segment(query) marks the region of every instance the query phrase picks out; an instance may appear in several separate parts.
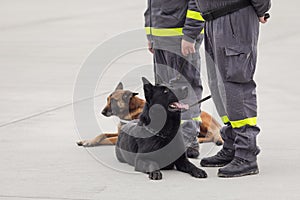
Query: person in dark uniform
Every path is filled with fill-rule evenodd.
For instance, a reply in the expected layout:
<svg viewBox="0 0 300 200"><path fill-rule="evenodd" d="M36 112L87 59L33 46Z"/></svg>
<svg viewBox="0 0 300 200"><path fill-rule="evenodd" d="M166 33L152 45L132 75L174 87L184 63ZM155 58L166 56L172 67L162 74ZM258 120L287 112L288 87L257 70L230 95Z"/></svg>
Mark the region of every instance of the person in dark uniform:
<svg viewBox="0 0 300 200"><path fill-rule="evenodd" d="M214 156L202 159L200 164L205 167L221 167L218 172L218 177L235 177L260 173L259 172L257 161L257 156L260 151L257 145L256 138L261 129L257 125L257 113L256 84L253 78L256 67L257 53L257 46L259 31L259 22L266 23L265 13L270 9L270 0L197 0L198 5L202 15L205 20L205 32L204 36L206 55L206 59L210 90L218 112L225 125L221 130L221 134L224 141L223 148Z"/></svg>
<svg viewBox="0 0 300 200"><path fill-rule="evenodd" d="M200 58L199 49L203 39L201 32L204 27L204 21L201 16L195 0L148 0L148 6L145 12L145 26L147 34L149 50L153 53L154 61L154 65L155 83L165 82L173 86L188 86L189 90L189 96L181 103L191 104L201 99L203 89L200 77ZM199 156L199 145L197 140L197 136L199 132L199 123L201 123L200 114L200 105L182 113L182 130L185 143L187 150L187 156L191 158L195 158Z"/></svg>

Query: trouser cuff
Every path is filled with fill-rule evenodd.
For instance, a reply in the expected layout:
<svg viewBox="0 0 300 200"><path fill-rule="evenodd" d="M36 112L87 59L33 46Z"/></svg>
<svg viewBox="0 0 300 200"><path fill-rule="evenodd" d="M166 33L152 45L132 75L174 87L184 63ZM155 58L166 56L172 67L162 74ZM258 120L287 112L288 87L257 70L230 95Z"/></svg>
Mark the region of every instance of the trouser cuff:
<svg viewBox="0 0 300 200"><path fill-rule="evenodd" d="M243 150L236 150L235 153L235 157L238 157L248 161L255 161L257 159L257 155L260 153L260 149L258 147L255 151Z"/></svg>
<svg viewBox="0 0 300 200"><path fill-rule="evenodd" d="M233 131L231 126L225 126L220 129L222 130L220 130L223 141L224 141L223 148L232 149L230 150L235 150L234 143L236 135Z"/></svg>

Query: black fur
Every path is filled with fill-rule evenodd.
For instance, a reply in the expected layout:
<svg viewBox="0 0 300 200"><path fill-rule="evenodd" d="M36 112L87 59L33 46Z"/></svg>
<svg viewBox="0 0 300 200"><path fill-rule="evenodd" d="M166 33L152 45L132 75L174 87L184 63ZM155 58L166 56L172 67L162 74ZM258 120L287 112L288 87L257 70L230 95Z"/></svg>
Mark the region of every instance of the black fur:
<svg viewBox="0 0 300 200"><path fill-rule="evenodd" d="M127 163L134 166L136 171L140 171L149 174L149 179L158 180L162 179L162 175L159 169L174 169L175 166L178 171L186 172L197 178L206 178L207 174L202 170L193 165L186 157L184 144L180 132L180 111L169 110L169 105L174 102L177 102L187 96L187 92L186 88L171 89L165 86L159 85L153 86L147 79L143 78L144 90L146 101L139 123L130 123L123 126L120 132L116 146L116 155L119 161Z"/></svg>

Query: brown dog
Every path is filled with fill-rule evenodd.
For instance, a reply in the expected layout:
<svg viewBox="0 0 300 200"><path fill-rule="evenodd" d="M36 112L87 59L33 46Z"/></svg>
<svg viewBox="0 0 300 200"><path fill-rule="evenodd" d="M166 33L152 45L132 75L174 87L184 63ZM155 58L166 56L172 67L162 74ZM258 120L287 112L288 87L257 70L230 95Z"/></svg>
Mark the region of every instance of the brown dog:
<svg viewBox="0 0 300 200"><path fill-rule="evenodd" d="M89 140L83 140L76 143L80 146L89 147L103 145L115 145L117 141L121 125L127 122L123 122L133 120L138 118L143 109L145 102L144 100L137 97L138 93L134 93L128 90L123 90L123 84L120 82L114 92L107 97L107 104L103 110L102 113L105 117L116 116L120 118L121 122L119 125L117 133L104 133L97 136L93 139ZM203 111L202 111L200 116L202 120L200 127L200 132L198 138L199 143L209 142L213 142L218 145L222 145L223 141L220 135L220 131L221 125L209 114Z"/></svg>

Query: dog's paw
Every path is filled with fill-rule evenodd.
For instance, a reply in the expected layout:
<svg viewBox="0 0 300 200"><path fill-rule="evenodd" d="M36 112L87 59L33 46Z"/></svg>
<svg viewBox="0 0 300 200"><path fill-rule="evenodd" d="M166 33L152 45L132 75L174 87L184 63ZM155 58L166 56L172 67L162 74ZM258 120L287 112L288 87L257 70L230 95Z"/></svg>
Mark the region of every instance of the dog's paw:
<svg viewBox="0 0 300 200"><path fill-rule="evenodd" d="M199 155L199 151L196 149L189 147L188 146L186 153L187 157L190 158L197 158Z"/></svg>
<svg viewBox="0 0 300 200"><path fill-rule="evenodd" d="M162 173L158 170L154 171L149 173L149 179L154 180L161 180L162 178Z"/></svg>
<svg viewBox="0 0 300 200"><path fill-rule="evenodd" d="M79 146L83 146L83 141L78 141L75 143Z"/></svg>
<svg viewBox="0 0 300 200"><path fill-rule="evenodd" d="M196 178L207 178L207 173L205 171L198 168L197 168L193 170L192 169L191 175Z"/></svg>
<svg viewBox="0 0 300 200"><path fill-rule="evenodd" d="M88 147L92 147L93 145L88 141L82 140L84 141L80 141L76 142L78 146Z"/></svg>

